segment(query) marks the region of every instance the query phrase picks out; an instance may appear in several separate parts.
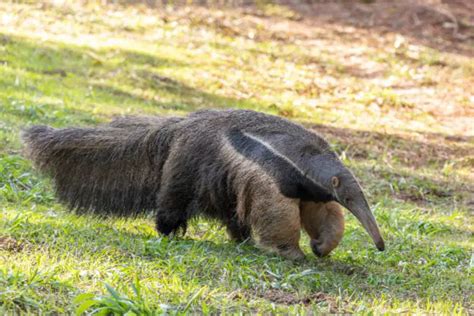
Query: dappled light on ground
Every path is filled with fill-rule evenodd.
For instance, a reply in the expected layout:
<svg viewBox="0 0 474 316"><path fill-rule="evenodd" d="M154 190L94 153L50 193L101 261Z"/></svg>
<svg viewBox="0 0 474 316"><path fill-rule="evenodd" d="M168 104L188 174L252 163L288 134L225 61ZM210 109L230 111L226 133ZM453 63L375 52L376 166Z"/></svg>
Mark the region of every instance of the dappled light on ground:
<svg viewBox="0 0 474 316"><path fill-rule="evenodd" d="M387 3L327 4L320 2L311 5L263 4L255 6L235 5L210 9L205 6L155 6L134 1L122 5L55 1L44 4L0 3L0 251L0 289L0 312L65 313L104 307L123 313L129 305L139 314L155 311L184 312L336 313L367 312L472 313L472 285L468 280L472 272L474 180L474 64L472 56L472 26L460 6L429 6L429 1L420 1L397 25L386 22L404 9L408 2L400 1L390 13L383 10ZM248 243L238 245L230 241L221 226L204 220L195 220L184 238L170 239L156 235L151 217L127 221L72 215L55 202L50 182L33 171L30 163L21 157L20 128L33 124L48 124L56 127L97 125L117 115L132 114L172 115L206 108L246 108L280 115L302 123L328 138L341 158L362 181L388 244L384 253L374 250L361 226L350 215L343 242L330 258L320 259L311 256L307 236L301 240L308 258L299 264L261 252ZM408 19L425 23L426 35L420 25L409 26Z"/></svg>

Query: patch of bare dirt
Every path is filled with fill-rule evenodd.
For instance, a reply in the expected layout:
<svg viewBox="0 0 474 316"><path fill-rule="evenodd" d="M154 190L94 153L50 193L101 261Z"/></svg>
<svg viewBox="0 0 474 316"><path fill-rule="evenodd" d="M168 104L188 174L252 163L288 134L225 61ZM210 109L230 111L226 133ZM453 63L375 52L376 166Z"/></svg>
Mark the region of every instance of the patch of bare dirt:
<svg viewBox="0 0 474 316"><path fill-rule="evenodd" d="M300 304L308 305L312 303L329 302L334 299L329 296L325 293L319 292L300 298L291 293L284 292L280 290L269 290L262 294L262 298L271 301L275 303L287 305Z"/></svg>
<svg viewBox="0 0 474 316"><path fill-rule="evenodd" d="M217 2L204 1L192 2L193 6L182 18L190 18L195 24L200 25L212 26L226 34L232 36L240 35L255 39L293 40L300 38L310 37L311 32L308 28L308 24L319 26L330 25L352 26L357 28L368 29L372 32L385 33L390 32L399 33L422 42L423 44L449 51L454 51L472 56L474 40L474 1L468 0L360 0L356 1L334 0L294 1L283 0L268 2L288 7L286 10L266 10L262 3L227 0ZM168 1L125 0L119 2L131 5L146 5L157 8L161 8L168 5ZM240 15L238 19L229 11L217 11L216 7L224 9L228 8L239 9L244 15ZM199 7L204 8L213 7L213 14L199 14ZM174 1L173 6L181 7L191 4L187 1ZM267 30L261 32L262 27L270 26L272 31ZM293 22L304 22L299 25ZM117 3L109 0L105 2Z"/></svg>
<svg viewBox="0 0 474 316"><path fill-rule="evenodd" d="M310 3L300 2L294 2L288 6L303 16L304 20L316 24L322 24L327 23L353 26L359 28L364 28L379 32L396 32L420 41L425 45L448 51L455 51L473 56L474 52L472 45L474 44L474 2L469 0L413 0L385 1L368 0L364 1L314 1Z"/></svg>
<svg viewBox="0 0 474 316"><path fill-rule="evenodd" d="M470 76L460 77L454 69L460 65L448 62L445 57L437 57L435 53L423 53L421 47L425 46L470 57L474 56L474 1L460 0L452 1L430 0L400 1L332 1L294 2L276 1L297 13L294 18L268 14L255 5L241 6L234 10L226 8L212 10L202 7L177 8L167 18L179 23L189 23L197 27L210 28L226 36L247 38L253 40L272 40L295 44L309 51L315 47L322 47L330 51L343 68L340 72L350 75L370 85L388 89L399 99L400 104L410 106L408 111L394 110L393 116L398 117L404 114L432 118L439 127L457 134L471 135L474 115L472 80ZM330 92L318 86L324 74L336 75L326 61L315 60L313 64L320 68L317 83L299 88L298 94L308 97L317 96L324 92L331 94L344 90L345 82L338 80ZM405 62L400 71L408 73L410 78L388 76L394 60ZM311 56L302 61L295 60L292 55L290 61L312 65ZM369 55L387 55L388 60L373 60ZM383 114L392 108L379 106L378 111ZM415 120L404 116L403 120Z"/></svg>
<svg viewBox="0 0 474 316"><path fill-rule="evenodd" d="M6 236L2 236L4 237L0 237L0 250L4 250L12 252L20 252L23 248L23 244L13 238Z"/></svg>

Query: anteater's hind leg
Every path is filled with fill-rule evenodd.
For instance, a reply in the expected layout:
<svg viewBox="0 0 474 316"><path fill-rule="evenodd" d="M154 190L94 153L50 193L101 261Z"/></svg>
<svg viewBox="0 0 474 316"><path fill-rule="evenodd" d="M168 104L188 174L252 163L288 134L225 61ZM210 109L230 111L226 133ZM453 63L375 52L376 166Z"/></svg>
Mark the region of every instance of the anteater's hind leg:
<svg viewBox="0 0 474 316"><path fill-rule="evenodd" d="M318 256L327 256L333 249L337 247L343 237L344 227L344 216L340 205L335 202L322 203L306 202L300 202L301 218L301 225L311 238L311 247L313 252Z"/></svg>
<svg viewBox="0 0 474 316"><path fill-rule="evenodd" d="M257 189L252 196L250 217L253 232L258 245L264 248L275 252L289 259L302 259L304 255L299 246L300 232L301 228L300 221L299 200L287 198L280 194L277 188L268 186Z"/></svg>

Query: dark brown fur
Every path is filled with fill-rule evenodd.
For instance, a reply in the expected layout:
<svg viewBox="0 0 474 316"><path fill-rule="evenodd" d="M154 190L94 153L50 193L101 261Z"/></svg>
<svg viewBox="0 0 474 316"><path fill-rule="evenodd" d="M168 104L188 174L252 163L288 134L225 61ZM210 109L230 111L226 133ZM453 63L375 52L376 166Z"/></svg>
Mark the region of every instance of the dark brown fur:
<svg viewBox="0 0 474 316"><path fill-rule="evenodd" d="M98 210L97 214L127 216L156 208L156 193L159 189L159 182L161 171L161 167L166 159L166 155L155 155L160 151L166 154L168 143L166 137L160 137L158 129L140 129L128 130L107 127L93 128L74 128L59 130L41 126L37 126L29 129L23 136L27 144L27 155L33 159L37 167L53 177L58 197L72 208L79 211Z"/></svg>
<svg viewBox="0 0 474 316"><path fill-rule="evenodd" d="M156 212L157 230L167 235L184 227L191 216L202 215L218 219L226 225L231 237L240 241L253 236L259 246L290 258L301 258L303 254L298 246L302 225L311 237L313 251L319 255L326 255L339 243L345 225L338 204L332 202L336 200L330 178L336 174L343 179L353 179L349 171L345 169L325 141L319 136L298 125L280 118L250 111L202 111L183 117L137 117L116 119L108 125L95 128L77 128L57 129L41 126L32 127L23 133L27 153L39 169L50 175L54 181L59 199L78 211L107 215L131 216L143 212Z"/></svg>
<svg viewBox="0 0 474 316"><path fill-rule="evenodd" d="M281 233L278 237L284 239L289 239L284 233L293 234L295 246L297 246L299 239L299 232L302 227L307 232L311 240L310 244L313 252L320 257L327 256L333 249L337 247L343 237L344 229L344 216L341 206L335 202L323 203L307 202L301 201L299 208L299 215L296 211L289 219L284 217L290 208L294 208L293 203L283 203L283 214L278 216L285 224L289 222L293 223L294 228ZM110 126L132 129L135 128L149 128L164 121L162 117L150 117L130 116L116 118L110 124ZM250 236L250 229L247 225L243 226L236 222L230 221L227 225L229 235L236 241L243 241ZM248 208L245 202L251 196L272 194L272 188L267 192L263 192L250 194L250 192L243 192L238 200L241 204L241 208ZM273 210L270 216L271 221L276 222L276 210L281 207L276 208L271 204L275 204L274 198L263 202L269 205L259 207ZM303 253L296 251L294 255L298 257ZM275 240L275 236L269 237L271 243ZM262 203L260 199L252 203ZM255 182L251 187L256 187ZM257 215L262 213L256 211ZM299 217L300 223L297 223Z"/></svg>

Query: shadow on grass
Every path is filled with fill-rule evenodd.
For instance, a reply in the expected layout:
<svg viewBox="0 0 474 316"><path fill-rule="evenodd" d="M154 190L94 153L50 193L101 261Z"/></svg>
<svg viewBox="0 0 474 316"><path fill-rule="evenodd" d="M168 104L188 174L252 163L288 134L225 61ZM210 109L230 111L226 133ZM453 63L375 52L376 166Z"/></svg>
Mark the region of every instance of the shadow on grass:
<svg viewBox="0 0 474 316"><path fill-rule="evenodd" d="M78 262L82 260L93 260L99 268L103 258L110 265L110 258L119 266L123 265L129 268L139 258L140 266L136 271L143 271L143 262L152 270L163 269L163 274L178 278L186 283L198 282L211 288L224 286L236 290L257 294L271 286L284 292L298 295L302 292L322 292L331 297L338 297L344 288L344 297L359 296L369 296L373 298L387 297L399 300L409 299L413 295L411 288L404 287L405 282L422 285L428 282L435 282L429 287L444 287L444 295L451 295L456 288L446 288L445 278L433 276L429 269L421 269L408 273L398 264L401 259L409 261L421 257L429 258L431 250L440 251L430 239L416 240L407 239L395 244L384 253L380 253L371 248L366 250L357 238L348 237L334 257L319 259L310 254L302 261L296 262L263 252L248 244L237 244L231 241L217 242L203 239L177 238L171 239L140 230L136 223L130 223L137 231L123 230L124 222L116 226L113 220L102 220L93 216L83 215L78 218L71 218L64 223L55 222L55 218L34 224L27 220L16 226L9 234L14 238L27 245L23 250L34 252L36 247L55 254L60 258L63 253L76 257ZM453 253L443 249L453 270L463 260L468 257L467 252ZM430 292L418 292L418 299L429 300L441 299ZM199 225L194 224L190 227L193 234L203 233L197 230ZM206 226L210 233L216 234L216 226ZM410 258L401 258L399 252L410 253ZM214 238L223 240L218 231ZM462 297L467 293L459 292L456 297ZM353 243L352 249L347 249L347 243ZM361 254L353 254L353 250Z"/></svg>
<svg viewBox="0 0 474 316"><path fill-rule="evenodd" d="M189 112L206 108L245 108L261 110L269 110L260 104L251 101L221 96L199 90L160 73L161 67L186 67L187 65L177 60L160 58L146 52L114 48L97 52L84 47L69 47L56 43L38 43L19 37L2 35L1 40L6 46L6 63L11 71L25 72L30 76L17 83L4 79L4 91L12 91L18 93L13 97L7 97L0 111L6 121L15 121L15 125L36 123L64 126L80 123L90 125L99 122L90 110L84 110L81 106L69 107L68 103L81 102L81 98L90 103L136 104L138 110L140 105L147 104L158 111L176 111ZM416 169L425 166L440 168L447 164L454 163L463 165L462 158L474 155L473 149L468 144L473 140L468 137L451 137L426 133L419 133L425 140L415 140L407 136L367 131L354 130L325 125L309 126L336 143L336 149L339 153L344 152L350 158L360 161L372 160L384 165L386 160L408 168ZM454 184L413 176L409 178L413 185L423 188L423 192L401 192L400 197L407 200L417 201L422 200L424 192L442 198L453 196ZM379 179L384 178L388 181L395 181L402 176L397 172L387 169L376 172ZM38 103L35 99L36 94L48 97L57 97L60 103ZM78 93L63 102L62 97L72 84ZM42 82L52 80L51 87L41 87ZM126 85L111 79L120 75ZM470 190L467 179L462 185ZM81 96L91 90L92 96ZM375 170L363 170L372 175Z"/></svg>
<svg viewBox="0 0 474 316"><path fill-rule="evenodd" d="M416 140L407 136L369 131L363 131L324 125L310 125L309 127L321 134L333 139L352 151L350 154L352 158L363 160L369 158L375 158L390 155L395 158L405 166L417 168L434 163L441 164L449 162L456 158L462 158L470 155L474 155L474 148L467 148L467 145L474 140L474 137L462 136L456 137L426 132L416 132L414 136L421 136L424 140Z"/></svg>
<svg viewBox="0 0 474 316"><path fill-rule="evenodd" d="M82 124L93 125L99 123L99 120L91 115L89 111L73 108L59 107L57 104L44 102L40 103L36 101L28 96L21 98L17 98L11 97L4 101L0 109L0 114L4 120L18 121L23 123L23 127L35 124L46 124L53 125L57 127L66 126L72 121L80 122Z"/></svg>
<svg viewBox="0 0 474 316"><path fill-rule="evenodd" d="M350 254L324 259L309 257L304 261L297 263L264 253L249 245L184 238L177 239L159 238L148 233L134 233L114 227L111 223L93 227L86 224L80 225L71 221L62 224L51 220L50 222L28 223L14 231L11 235L34 245L39 245L60 253L68 251L79 260L102 252L124 263L136 257L149 263L157 261L183 268L172 272L178 277L190 282L195 281L204 285L219 286L223 275L227 275L229 287L247 290L261 289L269 285L283 287L289 285L288 291L299 289L324 292L339 297L341 288L352 294L374 296L382 299L384 295L401 300L413 295L412 291L401 286L405 281L418 286L428 280L441 289L445 280L435 280L430 271L423 271L421 275L403 274L396 264L387 269L385 260L391 253L376 255L368 250L365 257L352 258ZM38 91L47 95L62 97L59 89L68 89L61 81L75 76L81 91L93 90L100 91L97 99L118 104L125 99L129 102L138 104L149 103L159 109L179 110L187 112L206 107L220 108L235 107L258 109L260 105L247 101L224 97L202 91L160 74L159 69L140 69L136 71L138 78L137 87L153 90L157 93L154 97L148 97L120 87L112 82L98 83L93 81L122 67L96 56L89 49L77 47L54 47L44 43L35 44L20 38L10 37L5 41L20 53L19 59L7 61L12 69L55 80L54 86L58 91ZM434 162L441 164L466 154L465 149L445 145L438 142L421 142L397 135L390 135L317 125L316 129L341 144L355 158L361 160L374 159L380 163L380 156L390 153L399 158L402 165L415 168ZM26 124L33 122L63 125L77 121L88 123L81 117L94 116L87 111L58 109L67 112L64 121L56 117L48 117L48 112L56 110L55 106L46 105L42 108L27 102L5 112ZM149 54L115 49L113 54L136 66L153 68L168 67L184 67L180 62L158 58ZM424 253L428 252L430 239L405 247L413 246ZM28 95L33 91L28 85L18 86L12 84L7 89L18 89ZM160 101L160 95L171 96L174 101L166 102ZM436 228L436 223L429 222L422 229ZM399 274L396 279L383 275L395 272ZM419 297L423 299L436 298L421 293ZM436 183L440 187L449 187L450 183ZM85 217L85 222L92 223L94 218ZM372 170L362 169L365 174L372 174ZM463 139L451 141L457 144L463 143ZM402 225L418 224L407 221ZM394 174L393 170L388 170L389 176ZM419 179L421 183L427 179ZM450 294L452 290L444 292Z"/></svg>
<svg viewBox="0 0 474 316"><path fill-rule="evenodd" d="M132 102L148 104L159 110L167 110L189 112L211 108L219 109L232 108L241 108L264 109L257 104L246 100L240 100L214 95L191 87L165 76L160 75L154 72L143 71L141 80L146 82L146 84L141 84L141 88L149 89L157 94L150 96L144 96L138 93L110 84L96 83L92 84L95 90L101 93L118 97ZM164 101L161 99L168 99L169 97L173 101Z"/></svg>
<svg viewBox="0 0 474 316"><path fill-rule="evenodd" d="M34 43L24 38L2 35L7 46L7 51L16 50L10 53L16 58L7 61L7 66L16 71L22 71L34 76L41 76L42 80L35 78L24 84L7 81L3 83L7 91L14 89L24 93L24 99L32 101L35 94L61 98L70 85L74 85L80 95L73 96L75 102L80 102L81 93L92 92L93 96L83 95L84 102L120 104L126 103L139 105L147 104L159 110L175 110L187 112L205 108L246 108L269 111L269 108L249 100L220 96L197 89L160 73L160 68L187 67L181 61L159 58L148 53L114 48L98 52L82 47L66 47L53 43ZM446 136L427 133L420 133L427 140L419 141L405 136L367 131L361 131L322 125L309 127L334 140L350 151L350 157L358 159L376 158L388 154L396 157L401 164L415 168L432 163L444 163L473 154L473 149L466 149L464 145L472 141L472 138ZM60 111L64 105L39 105L45 109L36 110L34 105L18 102L20 110L12 109L13 114L23 121L36 120L51 111ZM49 80L53 80L51 91L43 91L34 85ZM86 110L76 109L72 110L64 109L71 112L70 117L88 115ZM127 85L123 86L118 82L109 79L117 76L118 71ZM127 61L126 64L114 62L114 58ZM67 82L70 73L74 74L74 81ZM110 60L106 56L112 54ZM51 118L47 123L53 123Z"/></svg>
<svg viewBox="0 0 474 316"><path fill-rule="evenodd" d="M472 33L474 28L469 21L471 17L468 13L472 8L467 1L445 1L440 5L420 2L402 1L398 3L366 0L356 1L271 1L263 3L256 1L226 0L217 2L204 0L190 2L182 1L174 1L170 3L165 0L152 1L148 0L123 0L119 3L129 6L142 5L160 9L168 5L180 8L191 5L196 6L222 8L237 8L242 10L248 15L254 15L258 17L272 17L263 9L265 5L277 4L286 9L286 14L293 20L304 20L303 28L313 24L322 29L334 29L333 25L347 26L384 37L389 32L399 34L410 38L413 42L442 51L456 53L467 56L473 56L473 52L469 45L472 45ZM246 36L247 29L229 29L225 23L215 23L218 31L222 31L227 37L229 34ZM354 40L354 33L351 29L347 32L338 28L334 35L338 40L349 41ZM288 38L275 32L271 35L272 39L294 41L293 37ZM317 34L322 37L326 34ZM359 35L364 36L365 32Z"/></svg>
<svg viewBox="0 0 474 316"><path fill-rule="evenodd" d="M85 102L104 102L118 105L124 103L142 105L147 104L158 110L167 110L187 112L205 108L245 108L261 110L269 109L255 102L216 95L189 86L177 80L161 74L160 67L187 67L181 61L156 57L149 53L115 48L98 52L84 47L69 47L56 43L37 43L24 38L2 35L1 39L7 48L6 62L11 70L25 72L35 78L26 78L24 84L6 81L4 86L6 91L20 91L24 97L7 97L0 111L4 116L6 121L11 120L26 125L33 123L50 124L56 126L66 126L72 124L94 124L98 121L91 112L78 106L70 108L63 103L37 103L34 98L35 93L49 97L61 97L71 84L80 94L73 96L74 102L81 102L82 93L92 91L93 96L84 96ZM350 158L360 161L372 160L384 165L386 160L408 168L416 169L425 166L441 168L446 164L452 163L474 154L471 147L465 145L473 140L465 136L456 138L428 133L419 133L425 140L415 140L406 136L368 131L362 131L325 125L310 126L308 126L332 140L338 152L344 152ZM451 197L458 185L413 175L407 179L414 182L402 185L400 195L402 199L416 201L423 200L423 193L441 198ZM377 178L395 182L403 176L390 168L375 172ZM46 92L34 86L53 79L52 87ZM118 82L108 79L120 76L128 85L123 86ZM418 192L402 191L411 186L424 189ZM367 170L363 173L374 174L374 170ZM461 186L469 187L467 180ZM126 60L124 64L116 60ZM145 90L151 94L141 93ZM72 81L67 81L70 76Z"/></svg>
<svg viewBox="0 0 474 316"><path fill-rule="evenodd" d="M365 174L370 176L370 181L378 181L387 182L398 192L398 198L408 201L417 202L424 202L428 196L435 198L449 198L462 195L461 193L474 192L474 188L468 177L461 177L456 181L442 180L438 177L417 174L416 170L423 168L429 168L441 171L447 166L452 165L467 169L472 166L472 161L464 159L474 155L474 148L468 144L473 140L469 137L456 137L424 132L418 132L413 137L420 136L425 140L416 140L405 135L388 134L372 131L363 131L324 125L309 125L308 127L329 139L338 153L343 153L347 158L357 162L371 161L377 163L372 167L357 167ZM407 170L396 170L400 166Z"/></svg>
<svg viewBox="0 0 474 316"><path fill-rule="evenodd" d="M12 77L4 79L2 84L9 90L23 94L25 99L46 96L61 99L67 98L69 102L76 103L83 99L85 103L111 104L120 106L124 104L131 106L148 105L159 111L183 111L188 112L206 108L243 108L264 109L260 105L249 100L229 98L201 91L160 73L160 69L187 67L185 63L177 60L160 58L146 52L114 48L97 51L86 47L65 46L61 43L49 42L38 43L25 38L2 34L2 39L6 46L7 59L3 61L8 68L3 71ZM32 105L22 105L28 109L24 113L14 112L19 118L26 121L37 119L30 116ZM55 109L60 111L62 104ZM15 80L15 73L19 74ZM46 106L52 111L52 107Z"/></svg>

